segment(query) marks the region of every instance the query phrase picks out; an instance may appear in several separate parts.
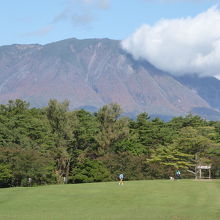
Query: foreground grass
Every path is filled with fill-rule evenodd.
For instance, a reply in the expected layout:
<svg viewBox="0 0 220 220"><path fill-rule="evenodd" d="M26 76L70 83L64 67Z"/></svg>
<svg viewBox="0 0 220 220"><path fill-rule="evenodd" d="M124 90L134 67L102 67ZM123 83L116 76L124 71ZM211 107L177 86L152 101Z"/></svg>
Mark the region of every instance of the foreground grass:
<svg viewBox="0 0 220 220"><path fill-rule="evenodd" d="M58 185L37 187L25 188L18 188L0 189L0 219L9 220L7 219L32 220L63 220L67 219L76 220L105 220L116 219L125 220L130 219L134 220L139 219L151 219L180 220L203 219L205 220L220 219L220 181L205 181L181 180L177 181L161 180L154 180L150 181L137 181L125 182L125 186L118 186L117 183L100 183L69 185Z"/></svg>

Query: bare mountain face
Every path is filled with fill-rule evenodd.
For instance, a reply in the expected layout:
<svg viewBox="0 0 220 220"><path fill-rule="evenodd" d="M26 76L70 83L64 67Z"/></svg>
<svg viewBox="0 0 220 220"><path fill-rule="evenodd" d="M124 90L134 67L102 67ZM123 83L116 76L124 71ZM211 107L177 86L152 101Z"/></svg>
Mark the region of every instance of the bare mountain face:
<svg viewBox="0 0 220 220"><path fill-rule="evenodd" d="M45 45L18 45L4 46L0 47L0 99L1 103L5 103L10 99L14 99L18 98L26 100L36 107L45 106L51 98L55 98L61 101L67 99L70 101L70 108L77 108L96 109L107 103L118 102L127 113L136 113L145 111L151 114L172 116L181 115L192 112L196 109L205 109L220 116L219 110L220 106L213 105L212 101L200 94L199 89L181 79L178 79L156 68L147 62L134 60L132 57L120 48L120 42L108 39L96 39L78 40L73 38Z"/></svg>
<svg viewBox="0 0 220 220"><path fill-rule="evenodd" d="M191 74L193 75L186 75L178 77L176 77L177 80L184 85L193 90L201 97L208 102L212 109L208 108L198 107L193 109L193 112L206 118L213 120L220 120L220 112L219 114L220 106L220 80L217 79L213 77L199 77L195 74Z"/></svg>

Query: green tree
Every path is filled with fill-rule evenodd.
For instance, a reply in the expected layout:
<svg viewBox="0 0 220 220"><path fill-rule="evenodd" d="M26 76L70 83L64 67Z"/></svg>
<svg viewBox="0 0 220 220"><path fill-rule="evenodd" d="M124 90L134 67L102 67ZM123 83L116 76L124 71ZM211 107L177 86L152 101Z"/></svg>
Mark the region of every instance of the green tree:
<svg viewBox="0 0 220 220"><path fill-rule="evenodd" d="M7 187L11 185L13 176L12 173L12 172L9 166L5 164L1 164L0 162L0 187Z"/></svg>
<svg viewBox="0 0 220 220"><path fill-rule="evenodd" d="M96 138L100 146L100 152L111 151L111 147L118 141L119 141L124 138L129 134L129 122L128 118L124 117L119 118L122 112L121 108L118 104L112 103L102 107L98 112L97 115L98 120L100 124L100 130L99 134L97 134Z"/></svg>
<svg viewBox="0 0 220 220"><path fill-rule="evenodd" d="M13 176L12 181L13 179L12 184L16 186L27 185L27 181L29 177L33 179L35 184L52 183L54 180L55 175L53 173L53 165L54 167L52 156L49 154L41 153L38 151L34 149L24 148L20 146L16 145L10 145L12 146L5 147L1 147L0 156L0 164L4 164L8 166L6 168L10 171L10 175L12 175Z"/></svg>
<svg viewBox="0 0 220 220"><path fill-rule="evenodd" d="M107 169L100 161L88 159L87 158L82 161L79 161L76 165L72 171L72 176L70 177L70 181L74 183L83 183L98 182L105 181L109 180L109 173Z"/></svg>
<svg viewBox="0 0 220 220"><path fill-rule="evenodd" d="M75 118L73 114L69 113L68 112L69 102L67 101L62 102L64 103L60 103L56 100L50 100L46 109L46 113L52 129L54 135L55 145L56 146L55 150L56 170L55 172L57 176L57 182L61 183L63 181L63 177L68 177L69 175L71 157L69 151L71 143L72 144L74 136L73 135L73 130L72 125L73 127L74 122L73 122Z"/></svg>
<svg viewBox="0 0 220 220"><path fill-rule="evenodd" d="M170 176L174 176L175 172L176 169L187 170L194 166L192 160L194 156L189 154L184 153L178 150L175 145L171 145L167 147L162 146L153 151L152 155L148 160L147 158L147 163L149 166L149 171L151 176L154 177L167 178Z"/></svg>

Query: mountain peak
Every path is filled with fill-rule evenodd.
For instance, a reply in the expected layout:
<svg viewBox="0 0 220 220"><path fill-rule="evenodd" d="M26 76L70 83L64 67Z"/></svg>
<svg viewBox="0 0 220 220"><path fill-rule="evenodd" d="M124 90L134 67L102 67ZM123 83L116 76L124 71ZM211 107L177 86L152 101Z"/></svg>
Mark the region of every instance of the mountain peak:
<svg viewBox="0 0 220 220"><path fill-rule="evenodd" d="M98 39L80 39L72 38L44 45L33 44L29 45L19 45L17 44L0 48L0 98L2 102L6 102L10 99L20 98L29 101L32 106L45 106L50 98L55 98L61 101L65 99L70 100L71 108L79 108L85 106L90 106L90 108L98 108L107 103L116 102L120 104L126 112L141 112L145 111L151 114L176 115L185 114L191 111L195 108L211 108L209 102L198 94L191 88L179 80L164 72L156 68L146 61L138 61L121 49L120 45L120 41L106 38Z"/></svg>

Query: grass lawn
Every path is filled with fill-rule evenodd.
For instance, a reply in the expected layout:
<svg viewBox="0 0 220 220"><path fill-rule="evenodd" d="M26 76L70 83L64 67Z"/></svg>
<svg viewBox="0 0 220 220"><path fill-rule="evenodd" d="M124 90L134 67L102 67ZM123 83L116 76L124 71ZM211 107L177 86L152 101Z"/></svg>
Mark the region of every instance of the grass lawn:
<svg viewBox="0 0 220 220"><path fill-rule="evenodd" d="M158 220L162 219L169 220L185 220L192 219L199 220L203 219L205 220L220 219L220 181L205 181L183 180L174 181L166 180L151 180L147 181L135 181L125 182L124 186L118 186L116 182L106 183L78 184L76 185L57 185L36 187L24 188L23 187L4 189L0 189L0 220L14 219L25 220L63 220L67 219L76 220L80 219L87 220L132 219L132 220L141 219Z"/></svg>

